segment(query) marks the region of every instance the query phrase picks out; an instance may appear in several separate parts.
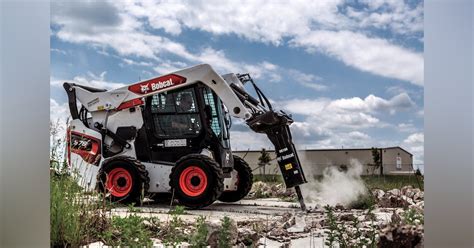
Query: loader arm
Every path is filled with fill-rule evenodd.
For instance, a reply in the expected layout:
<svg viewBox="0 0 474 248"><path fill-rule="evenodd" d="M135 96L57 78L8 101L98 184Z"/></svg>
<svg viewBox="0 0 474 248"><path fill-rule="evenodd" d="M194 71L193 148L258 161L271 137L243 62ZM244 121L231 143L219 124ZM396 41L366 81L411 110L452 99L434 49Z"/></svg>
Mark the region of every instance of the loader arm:
<svg viewBox="0 0 474 248"><path fill-rule="evenodd" d="M103 111L115 111L143 104L142 98L162 92L176 89L198 83L202 83L206 85L216 92L226 106L230 111L231 115L237 118L247 119L251 117L251 113L249 111L239 99L234 92L222 77L214 71L214 70L209 64L203 64L181 70L165 75L136 83L113 90L107 91L79 85L67 83L64 86L67 92L74 92L69 96L71 113L77 113L77 107L74 111L76 98L91 113Z"/></svg>

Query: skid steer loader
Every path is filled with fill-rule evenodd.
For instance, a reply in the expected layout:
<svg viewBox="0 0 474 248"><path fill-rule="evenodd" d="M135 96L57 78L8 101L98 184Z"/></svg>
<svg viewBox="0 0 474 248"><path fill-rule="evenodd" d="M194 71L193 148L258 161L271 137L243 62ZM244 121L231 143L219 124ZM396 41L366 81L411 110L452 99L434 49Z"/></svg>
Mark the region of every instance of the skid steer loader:
<svg viewBox="0 0 474 248"><path fill-rule="evenodd" d="M66 82L63 86L67 92L70 112L72 119L67 128L67 157L69 168L80 185L87 191L97 190L104 193L113 201L126 203L140 201L146 196L160 195L160 193L170 193L183 205L190 208L199 208L207 206L218 200L225 202L236 202L246 196L251 189L253 176L250 167L242 158L232 155L230 144L229 129L231 125L231 117L242 118L253 131L266 134L275 147L278 163L287 187L295 187L303 210L304 204L299 186L306 182L292 139L289 126L293 121L290 116L281 111L274 111L271 104L249 75L229 74L221 76L209 65L203 64L109 91ZM250 83L259 99L249 95L243 86Z"/></svg>

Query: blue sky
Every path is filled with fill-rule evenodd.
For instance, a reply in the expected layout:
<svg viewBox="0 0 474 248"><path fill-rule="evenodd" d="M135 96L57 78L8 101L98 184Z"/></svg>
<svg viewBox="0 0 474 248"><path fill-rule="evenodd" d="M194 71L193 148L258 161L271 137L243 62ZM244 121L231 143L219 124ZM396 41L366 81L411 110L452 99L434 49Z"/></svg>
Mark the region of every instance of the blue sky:
<svg viewBox="0 0 474 248"><path fill-rule="evenodd" d="M250 1L245 3L216 1L177 1L157 2L151 1L53 2L51 12L51 117L54 121L67 115L66 98L61 83L67 81L111 89L201 63L208 63L221 73L250 73L277 107L293 114L295 121L292 128L296 145L302 148L333 148L401 146L415 155L414 163L423 164L423 96L424 92L423 23L423 1L365 0L336 1L275 1L269 4L264 1ZM233 149L257 149L271 146L264 136L253 134L240 120L234 120L231 134Z"/></svg>

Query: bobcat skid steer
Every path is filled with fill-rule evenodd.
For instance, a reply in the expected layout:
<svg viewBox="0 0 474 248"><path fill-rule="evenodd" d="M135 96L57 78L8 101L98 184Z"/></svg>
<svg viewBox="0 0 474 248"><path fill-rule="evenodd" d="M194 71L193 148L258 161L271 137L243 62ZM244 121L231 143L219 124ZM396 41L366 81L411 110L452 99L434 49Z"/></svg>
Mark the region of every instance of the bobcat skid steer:
<svg viewBox="0 0 474 248"><path fill-rule="evenodd" d="M304 204L299 186L306 182L291 136L289 125L294 121L286 113L273 111L270 103L248 74L242 75L230 74L219 76L210 65L203 64L113 90L98 89L66 82L63 86L67 92L72 120L68 126L67 137L68 146L67 153L69 168L80 185L87 191L99 190L113 201L127 203L141 201L144 196L152 197L166 193L170 193L183 205L190 208L199 208L207 206L218 200L225 202L236 202L246 196L251 189L253 176L250 167L242 158L232 155L230 144L229 129L231 125L231 116L244 119L246 124L255 132L266 134L275 147L278 163L287 187L295 187L304 210ZM258 96L258 100L246 92L243 85L250 82Z"/></svg>

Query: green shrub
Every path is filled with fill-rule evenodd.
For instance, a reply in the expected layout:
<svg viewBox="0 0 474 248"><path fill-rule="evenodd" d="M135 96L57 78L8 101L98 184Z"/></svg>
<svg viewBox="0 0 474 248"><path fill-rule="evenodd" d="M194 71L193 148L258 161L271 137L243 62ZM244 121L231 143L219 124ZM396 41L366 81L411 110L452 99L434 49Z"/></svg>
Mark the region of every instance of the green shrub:
<svg viewBox="0 0 474 248"><path fill-rule="evenodd" d="M112 226L103 233L102 237L107 245L117 247L115 246L141 247L150 247L152 244L151 237L151 233L143 223L144 219L139 216L133 214L124 218L115 216L111 219Z"/></svg>
<svg viewBox="0 0 474 248"><path fill-rule="evenodd" d="M205 247L208 245L207 242L208 231L209 233L208 227L205 221L207 219L203 216L201 216L197 218L196 223L196 232L192 236L190 240L190 243L191 247L198 248Z"/></svg>
<svg viewBox="0 0 474 248"><path fill-rule="evenodd" d="M222 225L221 223L221 228L218 235L218 247L223 248L228 248L232 247L231 240L231 221L229 217L225 216L221 219Z"/></svg>
<svg viewBox="0 0 474 248"><path fill-rule="evenodd" d="M184 224L184 223L180 217L180 215L185 214L184 207L180 206L176 206L174 209L169 211L169 214L171 214L171 219L168 223L167 227L163 230L164 232L163 240L164 244L168 247L168 246L177 247L181 242L186 241L186 237L183 232Z"/></svg>
<svg viewBox="0 0 474 248"><path fill-rule="evenodd" d="M417 224L424 224L424 218L423 214L419 213L414 209L409 209L402 214L404 222L408 224L414 225Z"/></svg>
<svg viewBox="0 0 474 248"><path fill-rule="evenodd" d="M50 232L51 246L76 246L97 240L98 234L107 228L108 222L99 204L90 202L85 197L81 192L81 188L73 181L73 179L65 174L52 174L50 180Z"/></svg>
<svg viewBox="0 0 474 248"><path fill-rule="evenodd" d="M325 206L326 222L327 220L328 230L324 232L326 233L327 237L325 245L329 247L339 247L343 248L352 247L376 247L376 240L377 228L373 221L372 222L367 230L361 230L359 226L360 222L357 218L353 218L351 225L347 226L342 222L339 222L334 214L333 208L329 206ZM367 215L372 215L373 207L368 209Z"/></svg>

